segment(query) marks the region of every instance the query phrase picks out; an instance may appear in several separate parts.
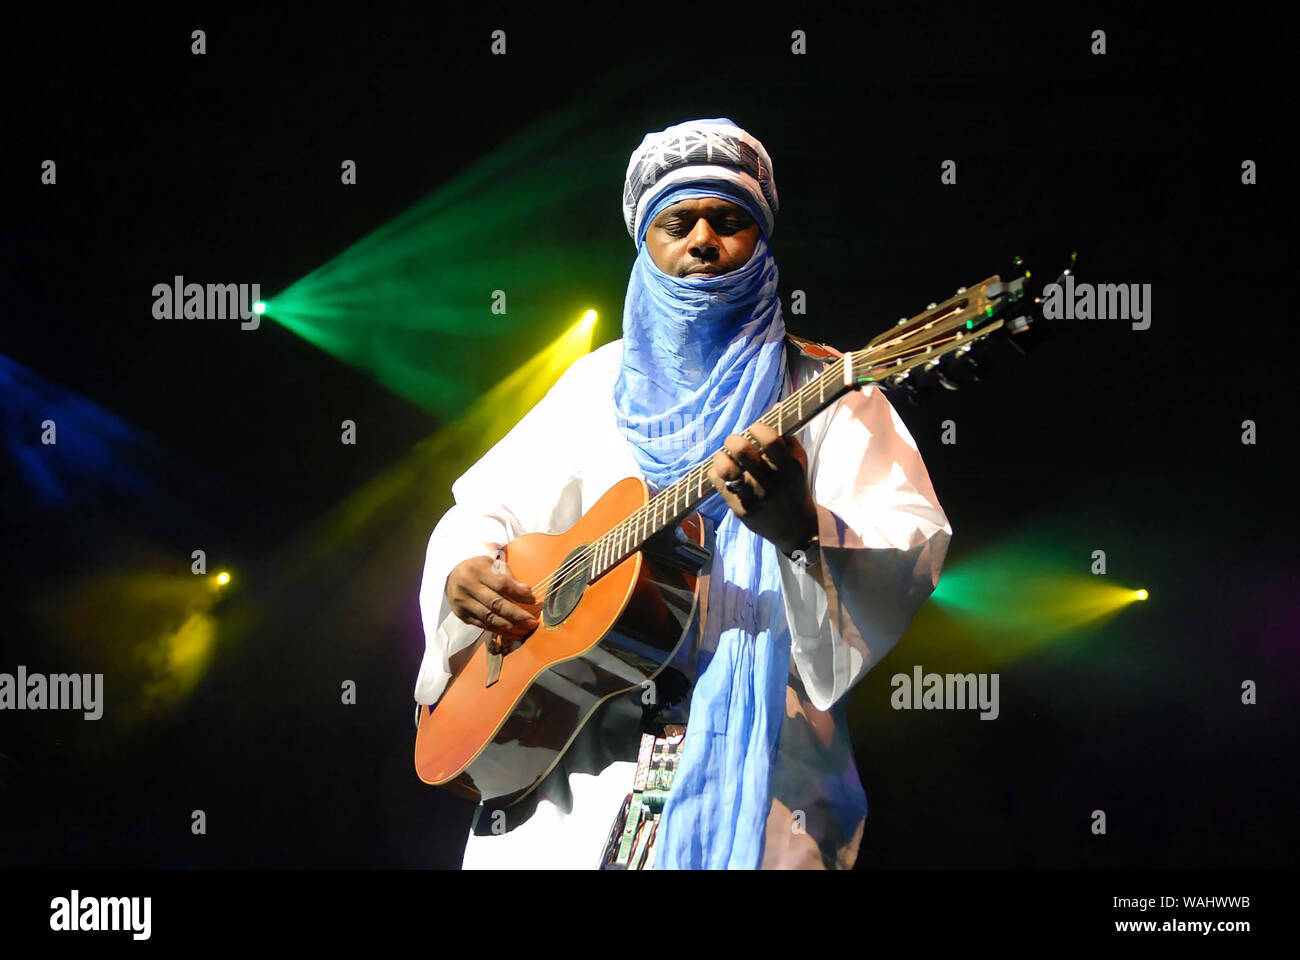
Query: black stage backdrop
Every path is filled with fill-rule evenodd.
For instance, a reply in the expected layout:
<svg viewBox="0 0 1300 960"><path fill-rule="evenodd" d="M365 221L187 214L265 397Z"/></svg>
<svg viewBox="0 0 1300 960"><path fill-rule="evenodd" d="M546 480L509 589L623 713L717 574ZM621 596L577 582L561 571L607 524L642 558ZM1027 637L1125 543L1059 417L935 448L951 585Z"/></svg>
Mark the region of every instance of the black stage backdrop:
<svg viewBox="0 0 1300 960"><path fill-rule="evenodd" d="M1079 250L1081 280L1152 285L1152 325L1073 320L1045 347L974 388L901 409L955 531L949 564L980 565L982 551L1037 530L1087 574L1093 549L1107 549L1113 580L1152 595L1065 646L999 659L995 643L934 653L926 668L1002 672L1002 717L890 712L889 674L911 670L910 636L852 693L853 740L870 810L857 868L1262 868L1295 866L1296 568L1289 470L1296 427L1290 351L1290 155L1281 141L1295 99L1281 6L1164 15L1131 6L957 10L925 7L759 11L586 5L553 13L458 3L399 10L27 9L5 34L2 356L6 363L0 670L106 672L106 716L95 723L48 711L0 713L0 865L30 868L459 867L472 806L417 781L412 765L412 688L423 645L417 600L425 540L447 501L445 488L294 577L286 573L307 529L445 425L443 419L271 321L248 333L232 322L154 319L151 287L178 274L200 281L254 280L271 297L560 110L594 104L573 135L615 145L591 154L587 198L571 210L580 244L564 284L602 305L596 343L615 339L632 251L618 213L625 159L644 133L692 117L730 116L762 139L773 156L782 203L774 239L790 331L853 349L898 318L996 271L1023 249ZM165 706L140 707L133 621L109 622L129 601L166 610L167 578L188 576L193 548L239 576L216 609L216 652L191 691ZM69 474L60 500L41 499L33 382L70 392L149 440L134 484L105 482L94 461ZM499 244L416 269L460 269L532 240L522 213ZM537 337L510 357L465 350L482 387L544 343ZM595 248L621 269L593 271L580 259ZM343 418L362 425L357 446L339 444ZM342 159L358 162L356 186L338 184ZM790 314L791 290L808 292L808 314ZM490 54L492 30L506 30L507 55ZM40 183L44 160L57 160L57 186ZM943 421L958 423L959 443L940 443ZM940 184L943 161L956 161L957 184ZM806 31L807 54L792 54L792 31ZM190 53L195 29L206 31L207 54ZM356 705L339 703L345 680L356 683ZM1105 30L1107 54L1093 55L1093 30ZM1091 830L1096 809L1107 811L1106 835Z"/></svg>

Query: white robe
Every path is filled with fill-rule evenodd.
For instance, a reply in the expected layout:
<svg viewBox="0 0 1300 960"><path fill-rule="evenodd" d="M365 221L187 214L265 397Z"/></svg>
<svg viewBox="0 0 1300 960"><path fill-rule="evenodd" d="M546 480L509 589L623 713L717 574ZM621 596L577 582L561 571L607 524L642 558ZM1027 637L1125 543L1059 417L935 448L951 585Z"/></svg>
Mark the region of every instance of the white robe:
<svg viewBox="0 0 1300 960"><path fill-rule="evenodd" d="M891 649L938 582L951 532L915 443L882 391L871 386L842 396L794 434L808 454L809 485L818 513L821 563L805 566L780 558L785 610L791 634L791 674L776 763L762 868L852 868L865 822L866 805L852 754L844 711L848 690ZM491 556L512 539L529 532L560 533L572 525L619 479L642 475L630 447L617 428L613 391L621 360L622 340L616 340L575 361L537 405L451 487L455 501L430 537L420 597L427 646L414 691L420 704L435 704L450 677L448 658L474 642L483 632L453 616L444 589L451 568L473 555ZM605 713L592 719L529 802L505 815L478 807L463 858L463 868L595 868L635 772L638 690L611 699ZM798 353L787 340L788 371L782 397L817 375L823 363Z"/></svg>

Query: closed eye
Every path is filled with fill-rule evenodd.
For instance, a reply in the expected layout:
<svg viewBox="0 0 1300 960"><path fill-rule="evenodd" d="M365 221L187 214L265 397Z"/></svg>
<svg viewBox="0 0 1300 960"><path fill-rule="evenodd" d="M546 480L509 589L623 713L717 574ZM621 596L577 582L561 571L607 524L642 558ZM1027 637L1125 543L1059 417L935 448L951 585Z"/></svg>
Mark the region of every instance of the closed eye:
<svg viewBox="0 0 1300 960"><path fill-rule="evenodd" d="M731 216L721 220L709 220L718 233L729 235L746 229L751 225L751 221ZM681 220L675 218L660 226L669 236L676 237L684 236L693 228L693 224L688 224Z"/></svg>

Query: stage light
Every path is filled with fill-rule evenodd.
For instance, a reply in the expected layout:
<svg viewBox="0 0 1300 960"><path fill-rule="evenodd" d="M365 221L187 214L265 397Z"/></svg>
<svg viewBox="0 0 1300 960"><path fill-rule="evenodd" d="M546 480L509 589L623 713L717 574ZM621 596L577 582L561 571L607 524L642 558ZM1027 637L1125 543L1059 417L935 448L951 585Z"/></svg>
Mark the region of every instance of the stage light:
<svg viewBox="0 0 1300 960"><path fill-rule="evenodd" d="M1069 537L1048 526L984 548L977 555L947 564L931 597L933 604L945 617L931 620L928 627L937 636L948 636L953 645L972 641L989 654L1007 658L1023 655L1075 636L1095 635L1135 602L1148 599L1148 590L1123 586L1081 570L1073 557L1062 552L1058 545Z"/></svg>
<svg viewBox="0 0 1300 960"><path fill-rule="evenodd" d="M230 582L230 573L223 571L217 574L216 580L219 585L224 586Z"/></svg>
<svg viewBox="0 0 1300 960"><path fill-rule="evenodd" d="M640 81L634 71L547 118L470 164L453 179L283 290L269 288L277 309L266 317L447 423L465 416L473 402L494 387L500 371L525 363L557 333L556 318L585 312L581 299L604 303L625 293L629 267L626 247L591 232L587 219L573 212L608 209L605 185L591 177L591 157L623 154L629 132L624 126L593 123L603 105L617 99L624 78L628 89Z"/></svg>
<svg viewBox="0 0 1300 960"><path fill-rule="evenodd" d="M252 310L256 314L261 314L265 313L268 307L267 303L262 301L258 301L253 304Z"/></svg>
<svg viewBox="0 0 1300 960"><path fill-rule="evenodd" d="M375 538L409 551L413 546L387 532L398 514L423 518L445 510L450 503L449 490L454 480L515 426L579 357L591 352L596 310L586 310L552 341L470 403L464 415L448 423L415 446L407 457L378 475L337 506L285 552L292 580L308 582L330 579L322 571L322 565L335 562L346 552L354 552L358 562L374 563ZM389 562L401 563L400 556L394 553Z"/></svg>

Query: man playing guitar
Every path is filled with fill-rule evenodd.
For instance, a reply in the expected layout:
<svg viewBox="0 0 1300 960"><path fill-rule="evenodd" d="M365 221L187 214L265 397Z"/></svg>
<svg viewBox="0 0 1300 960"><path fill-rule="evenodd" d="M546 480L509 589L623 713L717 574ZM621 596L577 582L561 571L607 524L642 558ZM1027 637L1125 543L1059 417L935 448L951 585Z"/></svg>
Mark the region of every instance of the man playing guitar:
<svg viewBox="0 0 1300 960"><path fill-rule="evenodd" d="M648 730L639 689L604 702L528 801L504 810L481 804L466 847L464 867L852 868L865 823L866 801L854 763L844 714L848 690L891 649L939 579L951 532L915 443L878 386L848 392L789 437L757 420L766 409L812 380L838 352L786 334L774 258L767 245L778 204L771 161L761 143L727 119L690 121L647 136L630 160L624 187L624 220L638 250L624 306L623 338L578 359L521 422L453 485L455 501L430 538L421 597L428 649L415 688L418 703L435 704L452 674L452 659L486 632L522 642L539 627L542 601L502 560L502 547L524 533L565 531L621 477L638 476L660 491L709 458L707 479L717 493L698 507L712 536L707 609L697 644L679 658L691 689Z"/></svg>

